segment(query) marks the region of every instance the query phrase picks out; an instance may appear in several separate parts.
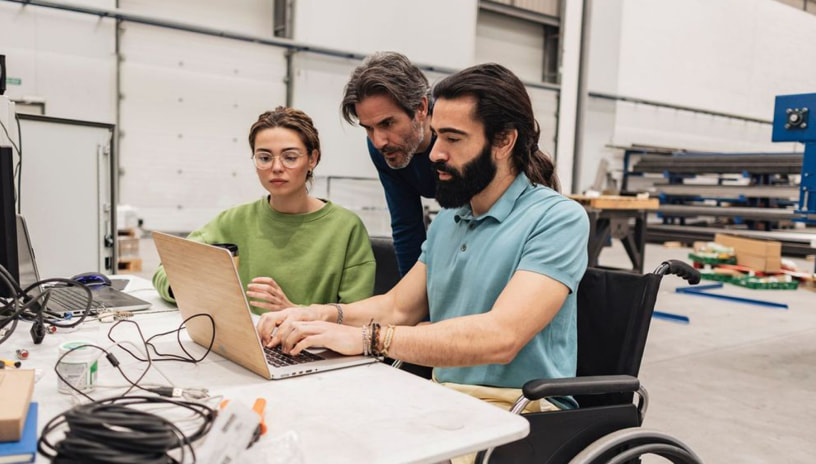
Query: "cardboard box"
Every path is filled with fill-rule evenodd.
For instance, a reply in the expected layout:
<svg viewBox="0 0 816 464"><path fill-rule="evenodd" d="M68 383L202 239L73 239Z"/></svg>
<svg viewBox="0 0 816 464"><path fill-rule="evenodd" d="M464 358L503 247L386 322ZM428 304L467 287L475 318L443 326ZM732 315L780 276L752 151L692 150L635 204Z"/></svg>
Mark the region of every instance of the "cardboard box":
<svg viewBox="0 0 816 464"><path fill-rule="evenodd" d="M3 401L0 405L0 442L18 441L21 437L33 391L34 381L34 370L7 368L0 370L0 397Z"/></svg>
<svg viewBox="0 0 816 464"><path fill-rule="evenodd" d="M140 239L135 237L124 237L120 236L117 238L118 242L118 252L120 257L139 257L139 243Z"/></svg>
<svg viewBox="0 0 816 464"><path fill-rule="evenodd" d="M781 242L769 240L759 240L723 234L716 234L714 242L731 247L735 250L738 265L746 266L757 271L772 273L780 272L781 268Z"/></svg>

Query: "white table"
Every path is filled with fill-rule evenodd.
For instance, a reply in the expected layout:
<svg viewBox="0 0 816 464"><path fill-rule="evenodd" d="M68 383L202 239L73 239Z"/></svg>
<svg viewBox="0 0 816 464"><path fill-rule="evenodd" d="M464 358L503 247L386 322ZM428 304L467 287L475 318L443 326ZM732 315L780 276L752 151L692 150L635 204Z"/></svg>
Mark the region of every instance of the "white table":
<svg viewBox="0 0 816 464"><path fill-rule="evenodd" d="M517 440L529 434L529 426L525 419L468 396L380 363L343 369L270 382L211 352L206 359L197 365L175 362L159 363L160 368L178 387L207 387L211 393L251 405L256 397L267 399L266 420L270 432L261 441L290 431L296 432L305 463L434 463L456 456ZM52 417L72 406L70 396L58 393L56 375L53 369L61 342L75 340L91 340L104 347L111 345L106 336L111 324L90 322L73 331L63 330L47 336L41 345L33 345L28 332L30 325L21 322L13 336L0 347L0 357L13 359L16 348L27 348L31 355L22 367L42 369L42 375L35 386L34 399L40 403L39 428ZM150 311L164 311L157 313L140 313L135 317L146 337L178 326L181 321L180 315L159 299L145 279L133 279L127 290L135 288L134 295L155 302ZM98 384L124 384L116 370L103 358L100 362ZM167 336L157 345L160 350L179 352L174 336ZM204 349L190 341L184 332L182 338L186 348L195 355L204 353ZM139 366L124 355L116 354L129 374ZM131 327L118 327L120 337L136 341L135 332ZM107 397L113 392L100 390L90 394L95 398ZM144 381L159 382L161 378L151 372ZM37 462L47 462L40 455Z"/></svg>

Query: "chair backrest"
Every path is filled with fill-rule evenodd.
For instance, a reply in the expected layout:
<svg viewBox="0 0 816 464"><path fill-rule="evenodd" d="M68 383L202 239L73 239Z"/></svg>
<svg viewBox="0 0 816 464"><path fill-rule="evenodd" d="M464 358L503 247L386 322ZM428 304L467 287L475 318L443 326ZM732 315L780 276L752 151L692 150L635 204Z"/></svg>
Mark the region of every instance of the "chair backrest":
<svg viewBox="0 0 816 464"><path fill-rule="evenodd" d="M654 307L662 275L652 274L643 275L617 271L589 268L580 282L577 297L577 324L578 351L577 376L608 375L623 374L637 376L639 371ZM620 395L593 395L575 398L582 407L632 402L632 394Z"/></svg>
<svg viewBox="0 0 816 464"><path fill-rule="evenodd" d="M400 276L394 248L392 238L388 237L370 237L370 239L376 263L374 295L378 295L386 293L400 280Z"/></svg>

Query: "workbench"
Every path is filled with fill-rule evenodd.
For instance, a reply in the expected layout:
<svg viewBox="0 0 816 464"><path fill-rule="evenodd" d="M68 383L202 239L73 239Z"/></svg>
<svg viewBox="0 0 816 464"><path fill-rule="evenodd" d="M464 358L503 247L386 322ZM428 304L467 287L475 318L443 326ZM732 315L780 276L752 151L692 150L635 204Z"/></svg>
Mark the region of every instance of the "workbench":
<svg viewBox="0 0 816 464"><path fill-rule="evenodd" d="M580 195L570 195L569 197L582 204L588 214L590 225L588 248L588 266L593 267L599 267L599 256L604 247L610 245L613 238L620 240L632 264L631 269L621 269L633 272L643 273L643 260L646 238L646 225L649 211L657 210L659 206L659 200L655 198L643 198L624 196L603 195L598 197L591 197Z"/></svg>

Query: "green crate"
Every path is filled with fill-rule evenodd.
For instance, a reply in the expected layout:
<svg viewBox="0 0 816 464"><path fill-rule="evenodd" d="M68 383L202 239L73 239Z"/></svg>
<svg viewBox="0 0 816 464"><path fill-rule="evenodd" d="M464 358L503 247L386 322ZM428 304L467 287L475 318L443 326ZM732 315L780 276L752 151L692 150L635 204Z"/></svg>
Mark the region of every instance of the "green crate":
<svg viewBox="0 0 816 464"><path fill-rule="evenodd" d="M698 263L711 265L722 264L736 264L736 257L726 258L725 259L703 256L693 253L689 253L688 258L693 261Z"/></svg>
<svg viewBox="0 0 816 464"><path fill-rule="evenodd" d="M762 282L759 278L751 276L737 277L721 274L705 272L700 273L702 279L723 282L747 288L762 290L768 289L787 290L796 290L798 287L798 281L784 282Z"/></svg>
<svg viewBox="0 0 816 464"><path fill-rule="evenodd" d="M752 289L758 289L763 290L767 289L782 290L796 290L798 287L798 281L782 282L764 282L759 280L757 277L749 277L734 279L731 283L736 285Z"/></svg>

